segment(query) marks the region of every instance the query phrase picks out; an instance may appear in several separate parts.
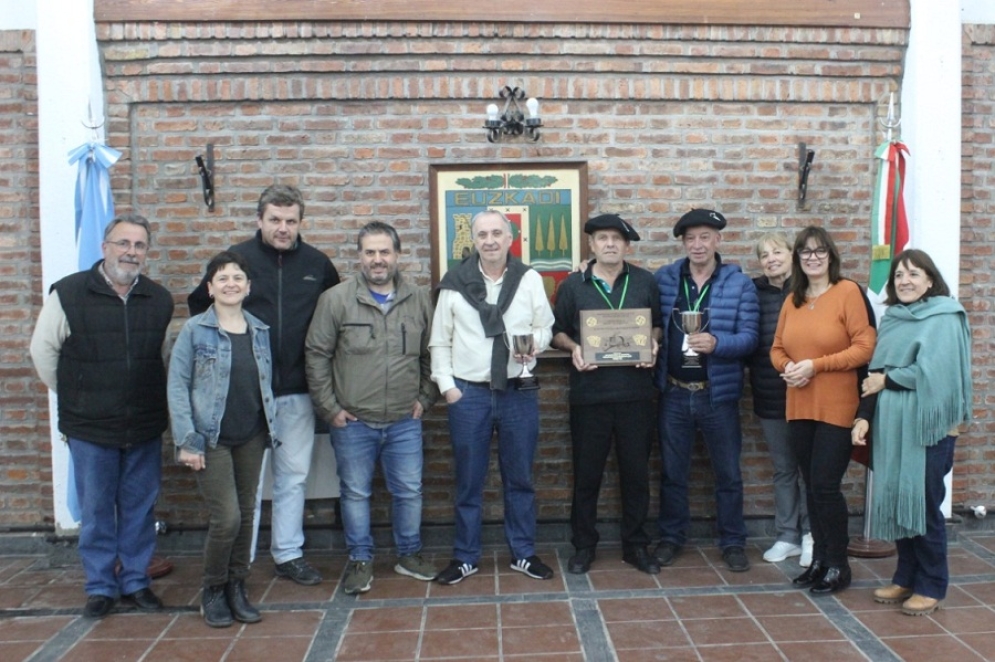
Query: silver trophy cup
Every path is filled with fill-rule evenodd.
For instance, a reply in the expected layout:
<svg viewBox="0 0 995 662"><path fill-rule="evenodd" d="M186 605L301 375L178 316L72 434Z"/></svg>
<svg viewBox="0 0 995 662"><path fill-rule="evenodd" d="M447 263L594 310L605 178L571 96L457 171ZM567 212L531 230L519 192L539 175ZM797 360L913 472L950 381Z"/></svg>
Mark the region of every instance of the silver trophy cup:
<svg viewBox="0 0 995 662"><path fill-rule="evenodd" d="M535 344L533 334L516 334L512 336L512 348L516 356L529 356L534 352ZM523 364L523 370L519 378L519 390L534 390L540 388L538 378L531 373L527 364Z"/></svg>
<svg viewBox="0 0 995 662"><path fill-rule="evenodd" d="M672 314L672 318L675 324L683 331L684 335L682 346L682 366L688 368L701 368L701 359L699 354L689 347L688 336L705 330L707 323L704 319L704 313L700 311L681 311L675 307Z"/></svg>

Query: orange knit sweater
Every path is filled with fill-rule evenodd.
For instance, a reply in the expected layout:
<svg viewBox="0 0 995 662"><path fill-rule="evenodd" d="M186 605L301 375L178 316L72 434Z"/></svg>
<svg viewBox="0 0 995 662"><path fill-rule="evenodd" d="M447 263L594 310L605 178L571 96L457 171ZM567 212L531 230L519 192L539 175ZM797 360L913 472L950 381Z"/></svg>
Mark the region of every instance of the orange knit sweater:
<svg viewBox="0 0 995 662"><path fill-rule="evenodd" d="M814 300L808 300L797 309L789 296L781 310L770 356L775 368L783 373L789 361L813 360L815 375L805 387L787 389L786 420L814 420L849 428L853 423L859 399L856 368L868 363L872 355L876 339L876 331L870 324L863 295L857 283L842 279Z"/></svg>

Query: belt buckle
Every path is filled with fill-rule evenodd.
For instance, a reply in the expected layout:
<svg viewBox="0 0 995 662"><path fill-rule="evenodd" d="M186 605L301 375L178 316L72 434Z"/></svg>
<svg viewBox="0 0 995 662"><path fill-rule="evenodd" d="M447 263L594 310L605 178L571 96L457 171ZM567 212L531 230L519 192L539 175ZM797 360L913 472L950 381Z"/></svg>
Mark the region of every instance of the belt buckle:
<svg viewBox="0 0 995 662"><path fill-rule="evenodd" d="M683 384L688 391L692 392L696 392L705 389L705 382L687 382Z"/></svg>

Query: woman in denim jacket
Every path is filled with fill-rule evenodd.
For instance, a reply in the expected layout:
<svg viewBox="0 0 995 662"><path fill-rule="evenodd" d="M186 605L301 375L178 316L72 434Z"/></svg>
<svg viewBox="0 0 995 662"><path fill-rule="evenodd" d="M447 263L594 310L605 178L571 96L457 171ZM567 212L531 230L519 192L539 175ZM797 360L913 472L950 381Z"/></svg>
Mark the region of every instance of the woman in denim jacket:
<svg viewBox="0 0 995 662"><path fill-rule="evenodd" d="M226 250L213 258L207 266L206 278L213 303L207 311L186 321L173 348L169 369L168 396L173 438L177 447L177 461L194 469L209 510L209 526L204 555L204 581L201 612L208 626L227 627L235 620L250 624L262 620L259 611L249 603L244 582L249 573L254 505L263 454L275 425L276 410L271 388L272 370L268 326L241 308L250 291L249 268L243 256Z"/></svg>

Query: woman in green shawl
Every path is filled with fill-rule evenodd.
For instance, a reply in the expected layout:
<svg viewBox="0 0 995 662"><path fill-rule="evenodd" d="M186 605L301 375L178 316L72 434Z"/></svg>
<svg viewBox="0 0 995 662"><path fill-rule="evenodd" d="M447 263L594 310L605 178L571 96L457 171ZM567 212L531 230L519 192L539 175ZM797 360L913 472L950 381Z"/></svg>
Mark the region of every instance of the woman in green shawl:
<svg viewBox="0 0 995 662"><path fill-rule="evenodd" d="M887 285L887 309L879 328L877 345L869 367L871 374L862 382L862 401L851 433L854 445L866 445L868 430L873 428L872 460L874 472L871 536L896 542L899 562L890 586L875 589L874 600L886 604L901 603L904 614L919 616L934 612L945 598L948 582L945 521L941 508L945 493L944 477L952 468L958 426L970 419L972 395L971 374L971 337L965 309L950 296L950 291L931 258L922 250L908 249L893 259Z"/></svg>

